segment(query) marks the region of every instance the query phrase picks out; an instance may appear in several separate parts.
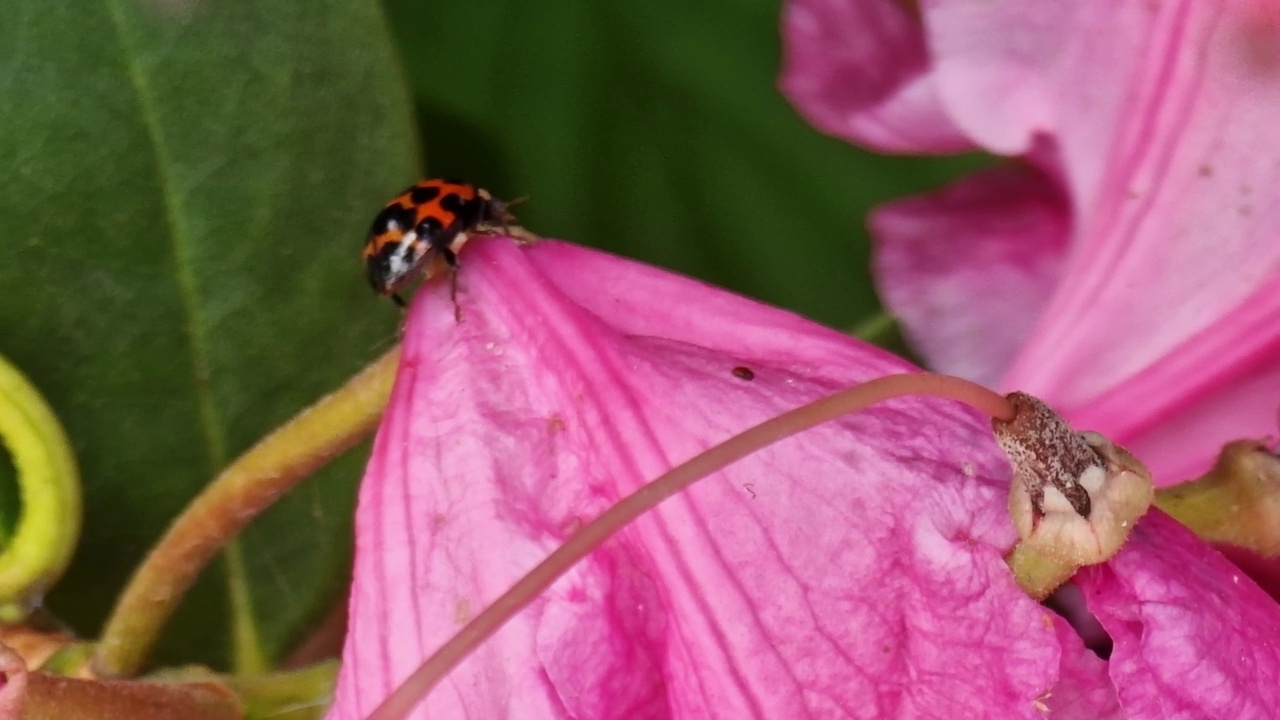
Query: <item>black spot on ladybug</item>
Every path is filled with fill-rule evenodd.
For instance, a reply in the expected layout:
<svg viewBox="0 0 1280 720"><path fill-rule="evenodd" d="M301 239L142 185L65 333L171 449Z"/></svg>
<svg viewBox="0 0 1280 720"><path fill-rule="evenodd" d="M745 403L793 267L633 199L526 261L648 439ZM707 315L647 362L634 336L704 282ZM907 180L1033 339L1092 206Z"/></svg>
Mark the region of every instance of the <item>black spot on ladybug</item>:
<svg viewBox="0 0 1280 720"><path fill-rule="evenodd" d="M430 185L417 185L408 192L409 196L412 203L416 205L423 205L435 199L440 195L440 191L439 187Z"/></svg>
<svg viewBox="0 0 1280 720"><path fill-rule="evenodd" d="M439 202L439 206L443 209L456 215L461 215L465 209L466 203L460 195L451 192L443 196Z"/></svg>
<svg viewBox="0 0 1280 720"><path fill-rule="evenodd" d="M422 220L414 229L419 238L433 244L444 229L440 221L434 217L427 217Z"/></svg>
<svg viewBox="0 0 1280 720"><path fill-rule="evenodd" d="M464 228L471 228L482 222L486 222L492 219L488 217L490 214L491 203L486 201L479 197L477 197L464 203L464 206L459 215Z"/></svg>
<svg viewBox="0 0 1280 720"><path fill-rule="evenodd" d="M376 236L392 230L398 230L402 232L408 232L415 220L415 215L412 209L406 208L396 205L392 205L383 209L375 218L370 230L370 236Z"/></svg>
<svg viewBox="0 0 1280 720"><path fill-rule="evenodd" d="M743 366L738 366L733 368L732 373L736 377L749 382L755 378L755 373L750 368Z"/></svg>

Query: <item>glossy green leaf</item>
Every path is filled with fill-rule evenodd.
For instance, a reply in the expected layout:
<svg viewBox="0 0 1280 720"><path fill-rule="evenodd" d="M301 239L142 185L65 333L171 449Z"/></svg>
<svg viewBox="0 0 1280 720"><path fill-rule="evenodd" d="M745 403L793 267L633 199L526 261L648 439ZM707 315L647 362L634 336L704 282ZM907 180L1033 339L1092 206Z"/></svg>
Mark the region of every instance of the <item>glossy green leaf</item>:
<svg viewBox="0 0 1280 720"><path fill-rule="evenodd" d="M0 191L0 340L4 351L46 395L72 438L86 483L86 528L70 573L48 598L50 608L88 636L94 634L128 573L178 510L222 465L299 409L329 390L393 342L398 312L372 296L360 275L359 249L373 211L415 177L418 161L411 109L379 5L369 0L17 0L6 5L0 35L0 156L8 180ZM273 510L246 535L232 573L243 594L236 634L257 639L252 652L276 658L327 608L347 564L351 499L361 460L355 453ZM168 657L227 665L231 601L225 567L200 585L168 635Z"/></svg>
<svg viewBox="0 0 1280 720"><path fill-rule="evenodd" d="M682 271L804 313L845 328L879 309L867 273L868 243L864 225L867 210L880 202L937 185L974 164L976 160L894 159L870 155L808 127L777 91L779 3L767 0L615 0L473 0L463 3L424 3L417 0L388 0L389 13L417 94L432 173L464 176L507 197L529 195L529 203L518 208L522 223L537 232L605 248Z"/></svg>

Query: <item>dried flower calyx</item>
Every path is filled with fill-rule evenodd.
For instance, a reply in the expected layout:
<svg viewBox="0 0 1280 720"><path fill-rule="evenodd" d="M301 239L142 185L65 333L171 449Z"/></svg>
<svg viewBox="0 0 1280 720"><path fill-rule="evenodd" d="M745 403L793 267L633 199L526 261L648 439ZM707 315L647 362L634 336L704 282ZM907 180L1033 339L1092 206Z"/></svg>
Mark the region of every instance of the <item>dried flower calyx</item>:
<svg viewBox="0 0 1280 720"><path fill-rule="evenodd" d="M1104 459L1059 416L1041 401L1027 394L1014 392L1007 397L1017 412L1012 420L993 419L993 426L998 442L1015 467L1015 481L1024 485L1037 520L1045 514L1044 508L1046 487L1056 490L1079 516L1087 519L1091 513L1091 501L1088 492L1081 483L1087 474L1101 472L1104 466Z"/></svg>
<svg viewBox="0 0 1280 720"><path fill-rule="evenodd" d="M1149 472L1137 459L1096 432L1077 432L1041 400L1017 391L1006 396L1017 412L1012 420L992 420L995 437L1015 467L1009 505L1012 518L1026 548L1071 568L1103 562L1113 556L1125 542L1134 523L1153 502L1154 492Z"/></svg>

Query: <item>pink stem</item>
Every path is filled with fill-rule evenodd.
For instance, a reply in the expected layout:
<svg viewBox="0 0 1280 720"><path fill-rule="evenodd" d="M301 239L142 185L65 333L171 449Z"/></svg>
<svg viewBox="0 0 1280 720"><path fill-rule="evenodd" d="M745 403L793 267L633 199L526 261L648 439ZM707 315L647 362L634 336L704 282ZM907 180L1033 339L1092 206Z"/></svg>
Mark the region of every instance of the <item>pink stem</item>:
<svg viewBox="0 0 1280 720"><path fill-rule="evenodd" d="M636 490L583 527L446 642L372 712L367 720L398 720L406 716L431 689L478 646L494 634L531 601L597 547L647 511L701 479L765 447L810 428L884 400L909 395L935 396L961 401L993 417L1010 420L1015 412L1004 397L982 386L957 377L927 373L884 376L833 394L765 421L713 447Z"/></svg>

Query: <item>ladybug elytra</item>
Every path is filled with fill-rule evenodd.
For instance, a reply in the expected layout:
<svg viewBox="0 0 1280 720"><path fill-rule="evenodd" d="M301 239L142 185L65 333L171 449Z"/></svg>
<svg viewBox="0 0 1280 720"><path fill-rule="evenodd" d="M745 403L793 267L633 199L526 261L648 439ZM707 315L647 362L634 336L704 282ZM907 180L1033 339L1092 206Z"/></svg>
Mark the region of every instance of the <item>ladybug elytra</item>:
<svg viewBox="0 0 1280 720"><path fill-rule="evenodd" d="M490 234L507 231L515 219L508 211L508 203L496 199L485 189L458 180L433 179L423 181L407 189L384 207L374 219L363 252L366 277L377 293L390 296L400 307L406 304L397 293L438 256L452 272L457 266L457 252L470 233Z"/></svg>

